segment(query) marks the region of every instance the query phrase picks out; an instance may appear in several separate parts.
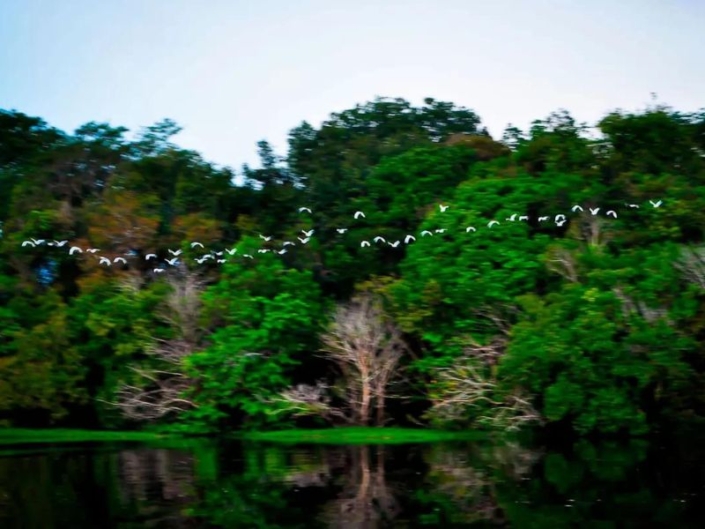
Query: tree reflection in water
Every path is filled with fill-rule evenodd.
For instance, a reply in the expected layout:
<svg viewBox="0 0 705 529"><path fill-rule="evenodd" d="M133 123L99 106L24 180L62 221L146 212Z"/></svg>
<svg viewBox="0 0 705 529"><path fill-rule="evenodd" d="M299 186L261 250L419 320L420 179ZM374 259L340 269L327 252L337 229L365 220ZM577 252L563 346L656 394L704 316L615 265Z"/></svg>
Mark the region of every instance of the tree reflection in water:
<svg viewBox="0 0 705 529"><path fill-rule="evenodd" d="M576 526L702 527L701 503L705 481L705 468L702 445L663 448L640 441L594 444L582 441L560 450L536 450L513 444L466 443L406 446L288 447L260 444L206 442L177 449L115 446L63 449L50 448L0 455L0 528L20 527L57 528L237 528L241 527L297 529L340 528L511 526L545 528Z"/></svg>

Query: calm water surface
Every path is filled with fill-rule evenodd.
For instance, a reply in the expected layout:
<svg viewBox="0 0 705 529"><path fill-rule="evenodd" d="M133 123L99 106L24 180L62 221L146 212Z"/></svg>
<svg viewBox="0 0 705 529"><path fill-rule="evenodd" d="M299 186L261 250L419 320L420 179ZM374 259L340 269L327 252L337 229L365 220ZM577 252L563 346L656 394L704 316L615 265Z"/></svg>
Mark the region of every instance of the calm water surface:
<svg viewBox="0 0 705 529"><path fill-rule="evenodd" d="M284 447L276 445L203 442L177 448L158 448L140 445L97 445L67 448L51 447L0 451L0 524L2 528L72 529L95 528L303 528L522 527L541 528L584 527L606 528L627 527L705 528L705 449L702 444L663 446L634 441L627 444L593 444L581 442L559 451L510 445L465 443L400 446Z"/></svg>

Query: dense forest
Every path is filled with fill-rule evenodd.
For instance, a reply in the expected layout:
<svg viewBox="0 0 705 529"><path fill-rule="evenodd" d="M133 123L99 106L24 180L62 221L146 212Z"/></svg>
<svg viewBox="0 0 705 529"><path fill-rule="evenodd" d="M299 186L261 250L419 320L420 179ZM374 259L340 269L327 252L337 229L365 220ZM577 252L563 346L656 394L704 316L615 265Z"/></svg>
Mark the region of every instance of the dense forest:
<svg viewBox="0 0 705 529"><path fill-rule="evenodd" d="M334 424L409 425L508 431L530 426L580 434L637 434L698 423L705 415L705 112L683 113L664 106L608 114L593 128L578 123L564 110L537 121L526 132L510 126L500 140L492 139L474 111L429 98L419 108L402 99L381 98L331 116L318 129L305 122L290 131L287 156L279 156L265 140L258 144L261 168L243 167L240 176L174 144L180 126L168 119L127 138L128 129L91 121L69 134L21 111L0 111L0 425L129 428L151 425L198 433Z"/></svg>

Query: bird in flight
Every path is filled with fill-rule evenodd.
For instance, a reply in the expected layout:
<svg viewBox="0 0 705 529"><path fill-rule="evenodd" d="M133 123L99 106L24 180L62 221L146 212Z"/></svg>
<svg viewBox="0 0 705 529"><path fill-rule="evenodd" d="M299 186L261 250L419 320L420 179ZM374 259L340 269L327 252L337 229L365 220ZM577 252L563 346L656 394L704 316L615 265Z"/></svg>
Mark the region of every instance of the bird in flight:
<svg viewBox="0 0 705 529"><path fill-rule="evenodd" d="M365 218L365 214L361 211L357 211L354 215L355 220L356 219L361 218L359 217Z"/></svg>
<svg viewBox="0 0 705 529"><path fill-rule="evenodd" d="M657 202L650 200L651 205L655 208L657 208L662 205L662 200L658 200Z"/></svg>
<svg viewBox="0 0 705 529"><path fill-rule="evenodd" d="M307 207L300 207L298 211L301 213L305 211L309 213L310 214L312 213L311 209Z"/></svg>
<svg viewBox="0 0 705 529"><path fill-rule="evenodd" d="M490 228L494 225L498 225L499 223L499 222L495 220L491 220L488 224L488 228Z"/></svg>
<svg viewBox="0 0 705 529"><path fill-rule="evenodd" d="M446 205L439 205L440 211L441 212L445 212L448 208L450 206Z"/></svg>

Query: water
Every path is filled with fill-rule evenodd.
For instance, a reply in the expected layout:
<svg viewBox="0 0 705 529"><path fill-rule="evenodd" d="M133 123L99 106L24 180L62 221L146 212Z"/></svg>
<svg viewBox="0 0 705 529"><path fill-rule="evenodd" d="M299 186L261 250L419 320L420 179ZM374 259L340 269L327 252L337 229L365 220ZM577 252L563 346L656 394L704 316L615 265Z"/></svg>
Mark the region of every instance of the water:
<svg viewBox="0 0 705 529"><path fill-rule="evenodd" d="M672 528L704 527L705 450L703 444L662 446L634 440L626 444L593 444L582 442L561 450L481 443L440 444L403 446L285 447L275 445L203 442L173 448L105 444L66 448L50 447L0 451L0 526L4 528L71 529L94 528L242 528L510 527L545 528L580 527L667 527Z"/></svg>

